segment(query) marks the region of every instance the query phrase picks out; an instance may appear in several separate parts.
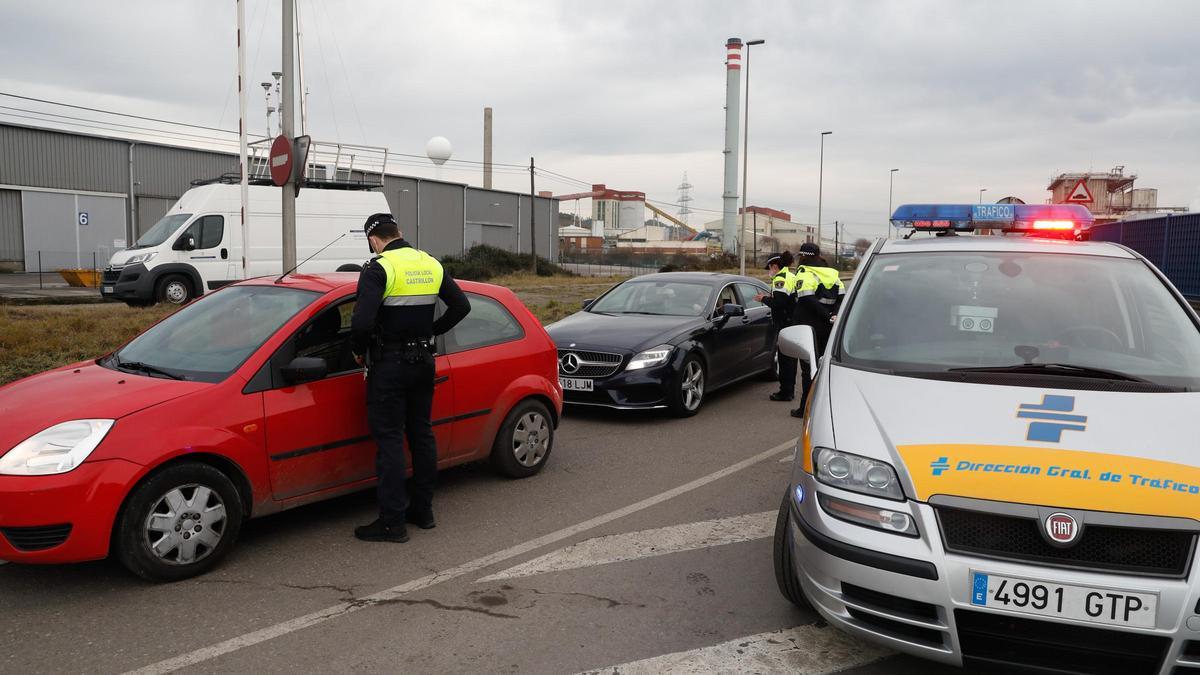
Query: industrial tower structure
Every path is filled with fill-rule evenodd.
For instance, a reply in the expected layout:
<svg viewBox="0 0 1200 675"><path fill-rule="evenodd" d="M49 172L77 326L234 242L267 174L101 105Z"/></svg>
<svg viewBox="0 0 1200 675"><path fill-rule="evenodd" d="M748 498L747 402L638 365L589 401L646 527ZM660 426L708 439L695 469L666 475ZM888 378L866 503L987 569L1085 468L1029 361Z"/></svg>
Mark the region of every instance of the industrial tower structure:
<svg viewBox="0 0 1200 675"><path fill-rule="evenodd" d="M679 193L677 202L679 207L677 213L678 219L686 225L689 225L689 216L692 211L690 208L690 202L692 198L689 193L694 186L688 182L687 174L685 170L682 181L678 188Z"/></svg>

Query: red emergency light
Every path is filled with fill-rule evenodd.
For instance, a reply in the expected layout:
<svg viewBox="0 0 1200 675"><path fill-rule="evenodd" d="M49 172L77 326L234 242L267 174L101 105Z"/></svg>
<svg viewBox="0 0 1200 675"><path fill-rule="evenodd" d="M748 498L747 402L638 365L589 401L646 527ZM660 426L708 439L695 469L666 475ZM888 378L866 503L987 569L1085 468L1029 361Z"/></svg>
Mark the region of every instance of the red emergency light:
<svg viewBox="0 0 1200 675"><path fill-rule="evenodd" d="M1077 222L1070 220L1037 220L1033 222L1033 230L1050 231L1074 231L1077 226Z"/></svg>

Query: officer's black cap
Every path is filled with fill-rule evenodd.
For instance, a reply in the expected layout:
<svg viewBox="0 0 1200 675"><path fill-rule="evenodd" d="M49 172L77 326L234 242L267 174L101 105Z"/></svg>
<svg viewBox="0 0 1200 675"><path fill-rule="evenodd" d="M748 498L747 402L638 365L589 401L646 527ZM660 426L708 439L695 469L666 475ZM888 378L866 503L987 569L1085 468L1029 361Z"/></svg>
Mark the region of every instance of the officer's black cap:
<svg viewBox="0 0 1200 675"><path fill-rule="evenodd" d="M782 255L774 255L767 259L766 266L765 264L764 269L769 269L772 265L776 265L782 267Z"/></svg>
<svg viewBox="0 0 1200 675"><path fill-rule="evenodd" d="M818 245L810 242L806 242L799 247L799 252L806 255L820 256L820 249Z"/></svg>
<svg viewBox="0 0 1200 675"><path fill-rule="evenodd" d="M368 217L364 225L364 232L369 237L376 228L383 224L389 224L398 225L391 213L374 213ZM370 250L370 244L368 241L368 249Z"/></svg>

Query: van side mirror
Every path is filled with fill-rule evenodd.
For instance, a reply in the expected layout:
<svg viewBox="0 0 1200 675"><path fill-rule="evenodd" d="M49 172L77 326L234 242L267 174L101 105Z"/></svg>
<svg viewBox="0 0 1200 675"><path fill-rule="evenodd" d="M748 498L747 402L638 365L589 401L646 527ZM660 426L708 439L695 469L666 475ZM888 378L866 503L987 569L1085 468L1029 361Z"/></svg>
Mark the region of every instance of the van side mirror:
<svg viewBox="0 0 1200 675"><path fill-rule="evenodd" d="M282 376L287 384L294 385L323 379L328 374L328 366L325 359L316 357L296 357L286 366L281 369Z"/></svg>
<svg viewBox="0 0 1200 675"><path fill-rule="evenodd" d="M179 238L175 243L173 247L174 250L185 251L192 251L196 249L196 242L195 238L192 234L188 233Z"/></svg>
<svg viewBox="0 0 1200 675"><path fill-rule="evenodd" d="M815 348L815 339L812 327L807 325L788 326L780 331L777 339L779 351L786 356L799 359L804 358L809 364L811 373L816 373L817 367L817 356Z"/></svg>

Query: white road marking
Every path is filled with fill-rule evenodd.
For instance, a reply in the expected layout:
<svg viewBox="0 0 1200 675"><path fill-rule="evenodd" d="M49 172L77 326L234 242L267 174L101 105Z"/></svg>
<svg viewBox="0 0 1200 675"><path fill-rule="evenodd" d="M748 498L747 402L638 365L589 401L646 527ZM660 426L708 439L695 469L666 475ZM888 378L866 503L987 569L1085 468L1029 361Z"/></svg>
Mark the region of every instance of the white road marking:
<svg viewBox="0 0 1200 675"><path fill-rule="evenodd" d="M832 627L817 628L814 624L767 632L706 647L654 657L586 672L586 675L656 675L660 673L705 673L785 673L803 675L821 675L867 664L890 654L887 650L859 641Z"/></svg>
<svg viewBox="0 0 1200 675"><path fill-rule="evenodd" d="M377 604L463 576L555 543L656 505L719 480L794 447L797 439L793 439L717 471L649 498L543 536L485 556L446 570L434 573L363 598L341 603L318 611L242 635L131 671L126 675L155 675L168 673L214 659L229 653L305 629Z"/></svg>
<svg viewBox="0 0 1200 675"><path fill-rule="evenodd" d="M632 560L753 540L772 536L778 511L771 511L600 537L586 540L558 550L490 576L479 579L477 583L482 583Z"/></svg>

